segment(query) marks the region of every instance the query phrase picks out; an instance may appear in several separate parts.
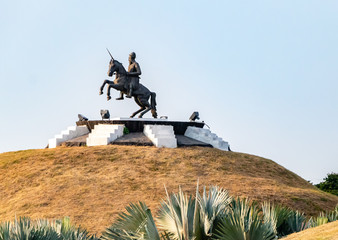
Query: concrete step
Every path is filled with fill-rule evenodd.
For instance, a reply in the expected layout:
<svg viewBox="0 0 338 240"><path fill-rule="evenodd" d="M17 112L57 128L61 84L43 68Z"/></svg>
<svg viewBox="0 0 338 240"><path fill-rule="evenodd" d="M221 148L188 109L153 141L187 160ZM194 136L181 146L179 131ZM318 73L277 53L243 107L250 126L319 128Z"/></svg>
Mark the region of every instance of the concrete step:
<svg viewBox="0 0 338 240"><path fill-rule="evenodd" d="M208 129L193 127L189 126L186 131L184 135L186 136L194 139L211 145L215 148L225 151L227 151L229 150L229 146L228 142L224 141L223 139L219 137L214 133L213 133Z"/></svg>
<svg viewBox="0 0 338 240"><path fill-rule="evenodd" d="M61 132L61 134L55 135L56 136L48 141L49 148L54 148L58 146L63 142L82 136L89 133L87 126L71 126Z"/></svg>
<svg viewBox="0 0 338 240"><path fill-rule="evenodd" d="M175 138L165 138L157 137L159 138L155 138L155 140L153 141L155 141L154 145L158 147L162 147L175 148L177 147L177 139Z"/></svg>
<svg viewBox="0 0 338 240"><path fill-rule="evenodd" d="M123 135L124 125L116 124L98 124L100 125L95 125L93 131L89 134L87 140L86 138L86 142L87 146L94 146L107 145L111 142L120 137Z"/></svg>
<svg viewBox="0 0 338 240"><path fill-rule="evenodd" d="M177 147L177 140L174 133L173 126L169 125L144 125L144 133L153 143L156 147L160 147L175 148Z"/></svg>

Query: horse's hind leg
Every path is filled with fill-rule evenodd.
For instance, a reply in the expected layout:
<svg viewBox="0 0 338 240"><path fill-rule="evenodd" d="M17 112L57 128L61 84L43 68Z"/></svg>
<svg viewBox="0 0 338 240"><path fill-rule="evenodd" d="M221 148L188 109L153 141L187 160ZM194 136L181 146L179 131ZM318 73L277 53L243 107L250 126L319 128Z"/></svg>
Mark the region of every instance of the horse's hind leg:
<svg viewBox="0 0 338 240"><path fill-rule="evenodd" d="M151 106L149 104L148 100L149 96L148 98L141 98L140 101L140 103L146 108L143 112L142 111L138 117L141 118L142 118L144 114L151 110Z"/></svg>
<svg viewBox="0 0 338 240"><path fill-rule="evenodd" d="M137 117L142 118L144 114L151 110L151 108L150 107L146 107L146 110L145 110Z"/></svg>
<svg viewBox="0 0 338 240"><path fill-rule="evenodd" d="M151 92L151 112L153 117L156 118L157 118L156 103L156 94L155 92Z"/></svg>
<svg viewBox="0 0 338 240"><path fill-rule="evenodd" d="M132 118L137 114L141 112L146 108L141 102L138 97L134 97L134 100L139 107L140 105L140 109L132 114L130 117L131 118Z"/></svg>
<svg viewBox="0 0 338 240"><path fill-rule="evenodd" d="M132 118L137 114L145 110L146 108L147 107L142 107L137 111L135 112L129 117Z"/></svg>

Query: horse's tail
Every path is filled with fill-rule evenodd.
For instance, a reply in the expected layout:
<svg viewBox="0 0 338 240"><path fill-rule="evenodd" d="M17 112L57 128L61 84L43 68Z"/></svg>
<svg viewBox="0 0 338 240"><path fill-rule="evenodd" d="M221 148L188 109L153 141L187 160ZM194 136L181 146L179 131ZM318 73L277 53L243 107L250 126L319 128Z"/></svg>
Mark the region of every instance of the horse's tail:
<svg viewBox="0 0 338 240"><path fill-rule="evenodd" d="M150 98L151 102L151 108L152 116L155 118L157 118L157 114L156 107L157 103L156 105L156 94L155 92L151 92L151 100Z"/></svg>

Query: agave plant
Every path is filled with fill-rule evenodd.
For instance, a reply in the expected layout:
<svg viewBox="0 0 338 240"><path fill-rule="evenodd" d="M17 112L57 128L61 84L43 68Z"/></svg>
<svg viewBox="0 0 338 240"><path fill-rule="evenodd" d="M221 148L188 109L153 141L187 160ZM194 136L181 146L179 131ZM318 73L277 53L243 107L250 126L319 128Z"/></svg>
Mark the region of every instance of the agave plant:
<svg viewBox="0 0 338 240"><path fill-rule="evenodd" d="M218 222L225 213L229 205L231 198L226 190L218 187L211 187L207 193L205 186L201 196L199 193L197 184L195 199L184 194L180 187L178 194L167 195L166 201L163 201L160 208L157 219L161 228L167 232L173 239L186 240L192 239L197 240L202 240L211 239Z"/></svg>
<svg viewBox="0 0 338 240"><path fill-rule="evenodd" d="M272 205L268 202L264 202L262 205L263 219L264 222L270 225L273 230L278 236L278 237L285 236L292 232L288 224L288 219L293 215L294 211L288 208L280 206L281 205Z"/></svg>
<svg viewBox="0 0 338 240"><path fill-rule="evenodd" d="M50 222L46 220L39 220L33 221L28 218L19 218L12 222L5 222L0 225L0 240L51 240L93 240L98 239L94 236L90 236L85 230L77 229L70 224L69 218L65 218L62 220L57 220L53 222Z"/></svg>
<svg viewBox="0 0 338 240"><path fill-rule="evenodd" d="M198 201L200 209L200 216L203 233L203 236L207 237L211 237L214 231L217 227L219 222L229 208L229 205L232 199L229 195L228 191L225 190L216 186L214 186L209 189L208 195L205 186L204 188L202 197L198 195Z"/></svg>
<svg viewBox="0 0 338 240"><path fill-rule="evenodd" d="M229 212L224 216L223 220L220 225L220 229L215 234L216 239L224 240L271 240L276 238L276 234L273 227L272 228L273 223L267 222L269 223L264 222L259 216L259 211L256 207L250 200L246 199L242 200L238 198L237 200L233 200Z"/></svg>
<svg viewBox="0 0 338 240"><path fill-rule="evenodd" d="M268 203L263 203L261 210L254 203L247 199L242 199L232 200L227 191L217 187L211 187L208 192L204 186L202 195L199 194L198 183L195 196L189 196L183 192L180 188L178 193L169 195L166 188L167 198L161 202L161 206L155 219L160 229L157 229L153 216L147 206L143 203L131 204L126 208L127 212L120 214L116 222L102 234L101 239L130 240L138 239L141 240L209 240L213 239L228 240L271 240L295 232L303 230L315 224L324 223L326 217L328 221L337 217L338 206L334 211L307 222L304 214L284 207L272 205Z"/></svg>
<svg viewBox="0 0 338 240"><path fill-rule="evenodd" d="M23 240L38 239L36 240L43 239L58 240L62 239L55 231L48 226L45 226L37 227L33 221L32 221L28 218L20 218L14 220L16 221L12 222L6 222L1 224L0 229L0 239L3 240Z"/></svg>
<svg viewBox="0 0 338 240"><path fill-rule="evenodd" d="M287 220L288 225L290 230L289 233L292 233L302 231L310 227L308 222L307 221L305 215L304 217L304 213L300 213L299 211L293 211L289 218Z"/></svg>
<svg viewBox="0 0 338 240"><path fill-rule="evenodd" d="M182 240L198 240L211 239L217 220L221 219L222 214L224 215L228 207L231 200L227 191L217 187L211 187L208 193L204 187L202 197L199 193L197 184L196 194L195 198L186 195L180 187L178 194L173 194L169 195L166 188L167 197L166 200L162 201L161 206L158 212L158 216L156 219L162 231L160 235L156 226L151 213L147 206L141 202L137 204L130 204L126 209L128 213L121 213L116 222L103 233L101 239L108 239L124 240L137 239L160 239L169 240L173 239Z"/></svg>
<svg viewBox="0 0 338 240"><path fill-rule="evenodd" d="M5 223L1 223L0 226L0 240L10 239L10 228L11 230L10 222L3 222Z"/></svg>
<svg viewBox="0 0 338 240"><path fill-rule="evenodd" d="M326 223L331 222L338 220L338 206L337 204L335 208L333 211L327 212L321 212L319 216L314 218L310 218L308 225L310 227L314 227L319 226Z"/></svg>
<svg viewBox="0 0 338 240"><path fill-rule="evenodd" d="M178 194L172 194L170 197L166 189L167 197L166 201L162 201L160 210L159 210L157 219L160 227L167 232L169 237L180 240L189 240L194 238L194 229L196 229L197 219L197 199L193 200L191 196L189 197L184 193L180 187Z"/></svg>
<svg viewBox="0 0 338 240"><path fill-rule="evenodd" d="M127 213L121 213L118 218L116 222L114 223L102 234L101 239L130 240L134 239L155 240L160 240L160 236L154 222L151 212L144 202L140 202L137 204L130 204L127 208L126 206Z"/></svg>
<svg viewBox="0 0 338 240"><path fill-rule="evenodd" d="M338 220L338 204L337 204L334 210L326 214L327 219L328 217L328 222L332 222Z"/></svg>
<svg viewBox="0 0 338 240"><path fill-rule="evenodd" d="M50 224L53 229L65 240L94 240L99 239L94 235L89 235L89 233L85 230L84 230L79 227L78 228L71 224L70 218L68 217L64 217L63 219L54 221Z"/></svg>
<svg viewBox="0 0 338 240"><path fill-rule="evenodd" d="M314 218L310 218L310 220L308 222L308 227L315 227L328 223L328 219L322 211L319 216Z"/></svg>
<svg viewBox="0 0 338 240"><path fill-rule="evenodd" d="M270 227L277 236L278 231L277 233L278 217L277 212L275 207L269 203L268 202L264 202L262 205L263 219L264 223L270 226Z"/></svg>

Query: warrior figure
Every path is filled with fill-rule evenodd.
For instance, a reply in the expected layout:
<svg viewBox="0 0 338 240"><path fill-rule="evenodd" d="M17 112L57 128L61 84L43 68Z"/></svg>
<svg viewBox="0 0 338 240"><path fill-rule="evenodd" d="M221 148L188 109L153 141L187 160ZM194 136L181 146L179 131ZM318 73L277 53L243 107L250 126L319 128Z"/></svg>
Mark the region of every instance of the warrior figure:
<svg viewBox="0 0 338 240"><path fill-rule="evenodd" d="M136 54L133 52L129 54L129 63L127 75L129 79L129 85L127 86L128 92L129 93L125 96L128 98L131 98L133 93L133 90L135 90L139 88L139 79L141 74L141 70L139 64L135 61L136 57ZM120 95L120 97L116 99L118 100L123 100L123 93L121 90Z"/></svg>

